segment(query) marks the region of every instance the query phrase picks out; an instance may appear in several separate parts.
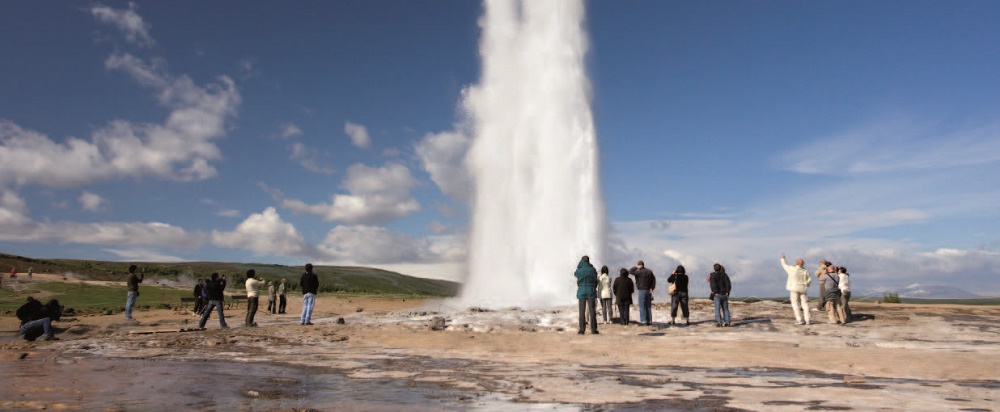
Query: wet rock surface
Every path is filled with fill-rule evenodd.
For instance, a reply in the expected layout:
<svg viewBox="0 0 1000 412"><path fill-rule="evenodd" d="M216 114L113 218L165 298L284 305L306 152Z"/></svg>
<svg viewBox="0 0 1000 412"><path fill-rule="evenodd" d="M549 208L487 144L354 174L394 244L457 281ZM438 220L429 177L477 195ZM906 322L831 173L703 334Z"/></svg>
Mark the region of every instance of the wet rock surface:
<svg viewBox="0 0 1000 412"><path fill-rule="evenodd" d="M447 302L409 302L413 307L395 309L362 302L372 310L353 312L362 298L346 305L320 300L312 327L299 325L295 314L257 317L261 327L181 332L189 315L144 313L137 325L116 319L83 318L60 327L82 331L57 342L0 341L0 376L15 378L19 385L0 385L0 410L155 410L165 404L185 409L330 410L345 408L371 410L425 409L682 410L910 410L945 409L990 410L1000 399L1000 384L994 372L1000 361L999 308L932 306L854 305L859 321L845 325L794 325L789 306L773 302L733 303L734 327L716 329L708 303L695 301L690 325L668 325L665 308L654 308L654 326L598 324L601 335L576 335L576 308L472 310L448 307ZM814 323L826 313L813 311ZM230 325L243 314L233 311Z"/></svg>

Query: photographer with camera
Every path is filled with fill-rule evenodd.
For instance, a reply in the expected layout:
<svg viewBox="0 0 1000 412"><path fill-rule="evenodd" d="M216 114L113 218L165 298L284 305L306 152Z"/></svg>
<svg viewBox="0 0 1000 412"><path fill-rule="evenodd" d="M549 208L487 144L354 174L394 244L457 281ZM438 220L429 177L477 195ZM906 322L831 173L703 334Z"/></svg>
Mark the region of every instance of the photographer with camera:
<svg viewBox="0 0 1000 412"><path fill-rule="evenodd" d="M218 273L211 273L211 279L205 284L205 289L208 296L208 301L198 326L199 329L204 329L214 307L218 312L221 330L229 328L226 323L223 308L224 296L224 292L226 285L226 280L225 275L220 276Z"/></svg>

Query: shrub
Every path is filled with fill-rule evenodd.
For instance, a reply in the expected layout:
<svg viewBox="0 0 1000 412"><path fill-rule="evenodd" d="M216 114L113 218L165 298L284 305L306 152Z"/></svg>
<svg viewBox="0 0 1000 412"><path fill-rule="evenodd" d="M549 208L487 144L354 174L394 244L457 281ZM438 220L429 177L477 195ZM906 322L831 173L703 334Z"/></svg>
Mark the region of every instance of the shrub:
<svg viewBox="0 0 1000 412"><path fill-rule="evenodd" d="M884 303L901 303L898 293L892 293L888 292L883 294L882 301Z"/></svg>

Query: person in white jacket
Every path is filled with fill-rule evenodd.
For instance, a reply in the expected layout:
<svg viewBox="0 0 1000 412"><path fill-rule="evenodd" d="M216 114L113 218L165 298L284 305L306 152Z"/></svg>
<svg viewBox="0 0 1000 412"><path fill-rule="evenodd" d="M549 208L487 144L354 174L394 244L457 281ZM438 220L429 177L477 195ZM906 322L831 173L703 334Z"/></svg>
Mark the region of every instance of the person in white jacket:
<svg viewBox="0 0 1000 412"><path fill-rule="evenodd" d="M852 318L851 310L849 306L849 302L851 294L850 289L850 276L845 267L838 267L839 281L839 288L841 292L841 305L844 311L845 317L843 321L845 323L849 322Z"/></svg>
<svg viewBox="0 0 1000 412"><path fill-rule="evenodd" d="M790 293L790 297L791 303L796 320L796 324L800 325L805 324L811 324L809 307L808 306L807 289L811 282L811 277L808 271L804 267L804 261L797 258L795 266L791 266L786 263L785 255L781 254L781 263L787 274L786 288Z"/></svg>
<svg viewBox="0 0 1000 412"><path fill-rule="evenodd" d="M603 324L609 324L613 318L612 296L611 281L609 274L609 270L607 266L603 266L598 277L597 294L602 307Z"/></svg>

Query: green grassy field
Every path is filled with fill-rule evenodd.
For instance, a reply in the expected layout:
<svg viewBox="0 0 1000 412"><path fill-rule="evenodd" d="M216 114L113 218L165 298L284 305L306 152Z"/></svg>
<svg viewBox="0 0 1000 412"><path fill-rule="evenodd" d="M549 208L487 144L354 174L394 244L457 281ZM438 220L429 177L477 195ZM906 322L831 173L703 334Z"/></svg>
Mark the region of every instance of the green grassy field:
<svg viewBox="0 0 1000 412"><path fill-rule="evenodd" d="M191 297L191 287L196 279L208 278L213 271L228 278L227 291L231 294L243 294L245 274L248 269L254 269L259 277L276 282L283 278L288 279L289 293L297 293L299 279L303 270L301 266L296 267L265 264L214 262L145 263L136 263L146 277L137 306L141 309L177 306L181 297ZM375 295L421 297L448 297L457 295L460 287L458 283L440 280L418 278L376 268L340 266L316 266L314 270L320 278L320 293L335 293L345 295ZM126 294L123 286L95 286L73 281L31 284L32 289L13 291L9 284L10 279L4 279L4 285L0 290L0 311L10 311L20 306L29 294L41 299L59 299L61 304L79 311L119 311L123 309ZM72 274L94 280L124 281L129 263L64 259L40 259L4 254L0 254L0 270L5 273L13 266L22 274L15 282L25 280L24 274L30 266L35 273ZM184 288L152 287L157 282L165 284L184 284Z"/></svg>

